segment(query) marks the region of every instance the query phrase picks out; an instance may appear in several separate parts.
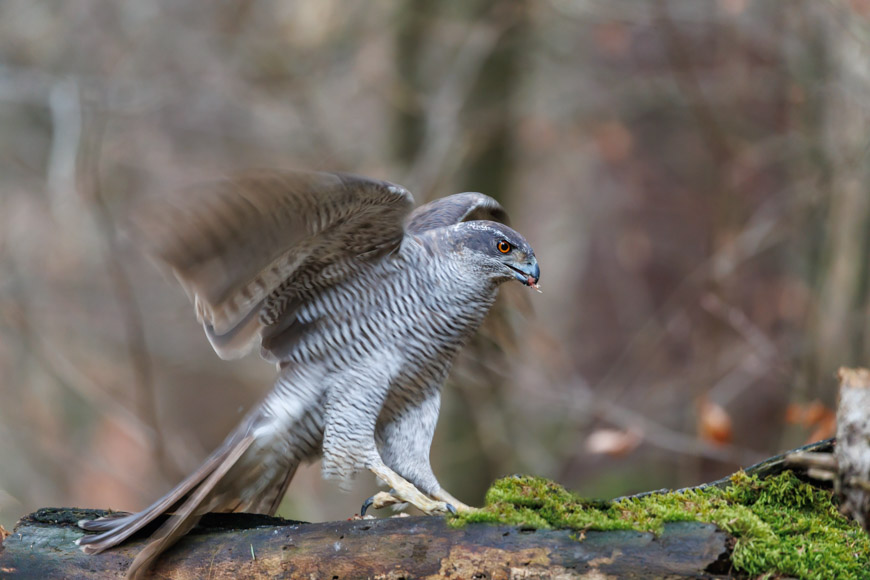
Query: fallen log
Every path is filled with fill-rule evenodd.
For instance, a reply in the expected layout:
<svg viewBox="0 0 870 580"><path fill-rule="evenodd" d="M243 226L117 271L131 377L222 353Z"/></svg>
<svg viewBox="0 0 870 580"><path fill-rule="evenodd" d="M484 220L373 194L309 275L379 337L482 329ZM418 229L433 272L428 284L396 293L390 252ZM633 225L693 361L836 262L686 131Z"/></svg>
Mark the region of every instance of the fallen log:
<svg viewBox="0 0 870 580"><path fill-rule="evenodd" d="M155 578L391 578L481 578L491 579L524 578L620 577L669 578L712 578L728 569L729 535L710 524L683 522L668 524L660 535L632 531L586 532L581 542L571 530L540 530L520 526L473 524L457 529L448 526L442 517L409 517L308 524L245 514L210 514L201 526L160 558L153 572ZM104 515L92 510L46 509L25 517L0 548L0 577L11 580L29 578L122 578L127 566L146 541L138 540L95 556L84 555L73 542L83 534L74 524L79 519Z"/></svg>

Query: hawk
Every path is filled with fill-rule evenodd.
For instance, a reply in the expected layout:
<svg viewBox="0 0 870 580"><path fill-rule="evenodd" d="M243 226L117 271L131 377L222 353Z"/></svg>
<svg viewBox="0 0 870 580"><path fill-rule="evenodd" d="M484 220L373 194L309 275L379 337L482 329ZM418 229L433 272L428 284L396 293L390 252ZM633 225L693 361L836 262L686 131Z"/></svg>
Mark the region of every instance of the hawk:
<svg viewBox="0 0 870 580"><path fill-rule="evenodd" d="M79 522L83 529L98 533L81 537L77 542L86 553L97 553L116 545L159 516L170 515L128 569L129 578L141 577L159 554L188 532L207 511L274 514L299 464L322 457L323 476L346 481L362 470L370 470L391 489L367 500L362 509L407 502L429 515L471 509L441 488L430 466L429 452L439 410L441 389L455 356L480 325L503 283L514 279L537 290L540 272L533 249L521 235L506 225L506 213L494 199L479 193L459 193L413 209L413 198L406 189L391 183L343 173L260 171L195 188L140 215L134 222L145 250L173 272L193 302L208 339L221 359L238 358L257 348L264 359L276 363L279 375L272 390L195 472L144 511Z"/></svg>

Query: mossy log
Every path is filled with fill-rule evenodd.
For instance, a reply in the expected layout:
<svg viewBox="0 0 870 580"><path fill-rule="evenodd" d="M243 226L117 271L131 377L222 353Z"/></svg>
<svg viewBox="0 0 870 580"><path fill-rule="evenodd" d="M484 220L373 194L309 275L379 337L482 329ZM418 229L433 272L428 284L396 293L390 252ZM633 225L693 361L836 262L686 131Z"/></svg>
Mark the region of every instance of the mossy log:
<svg viewBox="0 0 870 580"><path fill-rule="evenodd" d="M684 522L668 524L660 535L630 531L582 532L544 530L502 525L470 524L459 529L448 526L442 517L409 517L308 524L245 514L211 515L203 520L202 525L160 558L153 572L155 578L385 578L460 578L464 579L612 577L627 578L715 578L717 573L728 571L729 536L714 525ZM84 533L75 526L75 520L101 515L93 511L47 508L23 518L0 549L0 577L11 580L29 578L122 578L130 561L142 547L145 540L137 540L93 557L83 554L73 542Z"/></svg>

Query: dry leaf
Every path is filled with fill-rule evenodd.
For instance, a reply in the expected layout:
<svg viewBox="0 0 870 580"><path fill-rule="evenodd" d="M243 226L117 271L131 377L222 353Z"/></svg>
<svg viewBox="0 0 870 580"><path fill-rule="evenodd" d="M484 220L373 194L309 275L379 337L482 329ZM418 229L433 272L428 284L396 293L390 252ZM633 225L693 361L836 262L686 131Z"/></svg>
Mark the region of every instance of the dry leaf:
<svg viewBox="0 0 870 580"><path fill-rule="evenodd" d="M827 407L818 400L814 400L806 406L805 410L804 423L807 426L813 426L818 424L827 420L829 416L834 416L835 412Z"/></svg>
<svg viewBox="0 0 870 580"><path fill-rule="evenodd" d="M832 411L821 417L815 424L813 430L805 442L810 443L829 438L835 436L837 428L836 414Z"/></svg>
<svg viewBox="0 0 870 580"><path fill-rule="evenodd" d="M639 445L643 438L640 433L633 431L624 431L613 429L599 429L589 434L585 442L586 451L593 454L616 456L621 456L629 453L635 449Z"/></svg>
<svg viewBox="0 0 870 580"><path fill-rule="evenodd" d="M792 403L786 408L785 421L789 424L800 425L812 430L807 440L808 443L832 437L836 431L836 413L817 399L806 404Z"/></svg>
<svg viewBox="0 0 870 580"><path fill-rule="evenodd" d="M785 417L784 419L787 424L799 424L803 422L804 413L804 409L803 405L795 403L790 403L787 407L785 413Z"/></svg>
<svg viewBox="0 0 870 580"><path fill-rule="evenodd" d="M698 433L701 438L707 441L718 444L722 444L731 443L733 436L731 417L723 407L704 398L699 404L698 417Z"/></svg>
<svg viewBox="0 0 870 580"><path fill-rule="evenodd" d="M10 532L4 529L2 525L0 525L0 543L12 534Z"/></svg>

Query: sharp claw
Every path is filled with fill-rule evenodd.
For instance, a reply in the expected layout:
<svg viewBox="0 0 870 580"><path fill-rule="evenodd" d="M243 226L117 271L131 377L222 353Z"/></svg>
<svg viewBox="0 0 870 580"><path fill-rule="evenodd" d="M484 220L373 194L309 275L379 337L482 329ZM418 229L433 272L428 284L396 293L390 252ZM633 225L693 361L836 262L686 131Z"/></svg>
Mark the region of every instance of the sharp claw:
<svg viewBox="0 0 870 580"><path fill-rule="evenodd" d="M452 515L456 515L457 514L457 510L456 509L453 505L449 503L445 503L446 508Z"/></svg>
<svg viewBox="0 0 870 580"><path fill-rule="evenodd" d="M360 510L360 516L365 516L367 509L373 505L374 499L375 496L371 496L363 502L363 503Z"/></svg>

